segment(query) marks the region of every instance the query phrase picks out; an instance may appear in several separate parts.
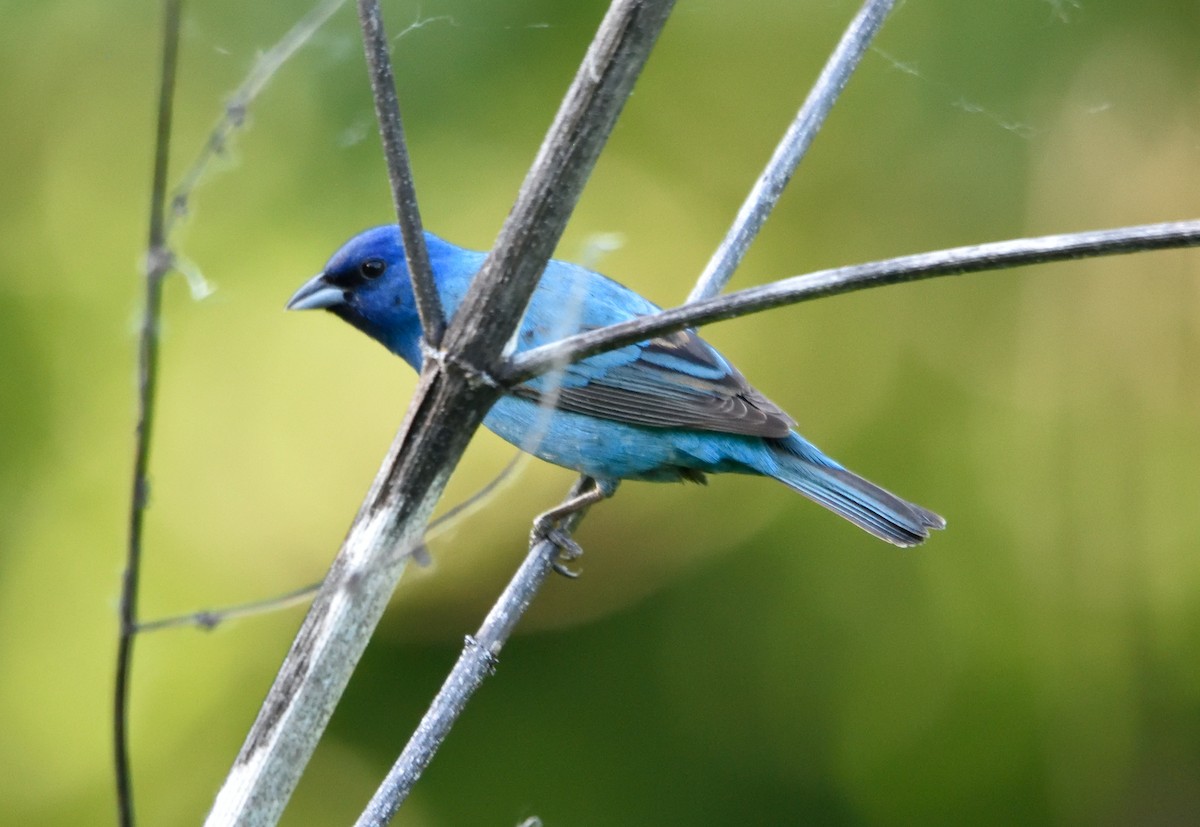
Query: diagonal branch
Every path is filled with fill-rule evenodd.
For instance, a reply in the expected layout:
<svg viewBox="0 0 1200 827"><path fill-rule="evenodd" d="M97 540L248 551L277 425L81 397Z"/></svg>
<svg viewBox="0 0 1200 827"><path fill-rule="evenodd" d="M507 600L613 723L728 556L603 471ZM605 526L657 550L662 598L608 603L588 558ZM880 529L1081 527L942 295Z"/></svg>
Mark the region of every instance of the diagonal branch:
<svg viewBox="0 0 1200 827"><path fill-rule="evenodd" d="M415 547L450 473L499 390L487 375L519 318L604 143L666 19L673 0L615 0L606 15L527 178L493 252L448 329L440 358L428 361L405 420L309 612L208 817L208 825L274 824L279 818L405 566L407 550Z"/></svg>
<svg viewBox="0 0 1200 827"><path fill-rule="evenodd" d="M894 0L867 0L847 28L791 125L778 145L766 167L749 192L732 225L687 298L688 304L717 295L727 284L780 197L863 55L894 5Z"/></svg>
<svg viewBox="0 0 1200 827"><path fill-rule="evenodd" d="M380 827L390 822L429 763L470 699L486 677L494 671L501 649L552 570L560 549L545 539L532 542L529 553L481 625L476 635L467 637L463 650L436 697L402 752L356 823L356 827ZM564 522L563 530L572 531L586 512L577 511ZM590 481L582 477L572 488L567 500L581 494Z"/></svg>
<svg viewBox="0 0 1200 827"><path fill-rule="evenodd" d="M465 341L465 325L457 325L447 333L447 348L475 366L486 366L512 334L541 273L560 238L568 215L574 208L585 181L673 5L675 0L613 0L611 5L546 138L489 255L456 313L462 318L497 319L472 341ZM538 173L543 167L562 171L552 178ZM601 119L590 113L604 113Z"/></svg>
<svg viewBox="0 0 1200 827"><path fill-rule="evenodd" d="M567 363L677 330L746 315L779 306L869 288L941 276L998 270L1033 264L1200 245L1200 220L1144 225L979 244L830 269L789 278L579 334L514 355L499 378L507 384L515 384Z"/></svg>
<svg viewBox="0 0 1200 827"><path fill-rule="evenodd" d="M427 252L390 59L389 44L381 14L379 0L358 0L358 12L379 127L397 216L417 308L426 341L435 348L440 344L445 328L445 320L439 297L435 287Z"/></svg>

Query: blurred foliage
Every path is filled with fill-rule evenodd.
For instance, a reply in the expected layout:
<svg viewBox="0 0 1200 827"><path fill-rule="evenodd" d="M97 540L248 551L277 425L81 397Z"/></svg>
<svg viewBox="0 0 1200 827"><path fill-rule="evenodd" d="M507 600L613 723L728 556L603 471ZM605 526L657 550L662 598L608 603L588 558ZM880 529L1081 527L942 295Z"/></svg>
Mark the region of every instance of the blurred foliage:
<svg viewBox="0 0 1200 827"><path fill-rule="evenodd" d="M949 530L915 552L889 548L768 481L729 477L698 487L630 485L586 521L582 580L551 583L397 823L509 825L535 813L551 824L1180 824L1200 811L1200 253L1165 252L875 290L715 326L706 333L818 443L859 472L948 516ZM11 824L109 824L112 814L108 709L131 452L134 343L146 218L159 21L154 3L7 3L0 51L4 208L0 213L0 488L6 517L0 522L0 809ZM169 284L143 604L147 618L260 597L320 578L366 489L414 386L405 366L333 318L284 315L281 304L346 236L392 216L353 14L348 6L272 81L228 155L195 195L176 248L218 288L197 303L179 278ZM1196 216L1200 186L1200 14L1194 0L1038 0L992 4L910 0L890 20L734 283L738 287L829 265L1017 236ZM599 266L666 305L684 296L857 3L681 3L586 192L559 255L579 259L593 233L622 233L626 243ZM427 21L396 41L397 73L426 224L465 245L489 245L601 13L602 2L394 0L385 5L391 31ZM407 578L284 821L289 825L347 823L359 809L523 551L530 516L562 494L572 475L534 462L485 509L433 544L435 564ZM145 825L197 824L229 764L301 617L296 609L219 628L155 633L138 644L132 725L139 811ZM184 32L173 168L180 173L197 153L229 90L307 7L306 2L189 4ZM511 456L506 445L480 434L451 484L447 505L472 492Z"/></svg>

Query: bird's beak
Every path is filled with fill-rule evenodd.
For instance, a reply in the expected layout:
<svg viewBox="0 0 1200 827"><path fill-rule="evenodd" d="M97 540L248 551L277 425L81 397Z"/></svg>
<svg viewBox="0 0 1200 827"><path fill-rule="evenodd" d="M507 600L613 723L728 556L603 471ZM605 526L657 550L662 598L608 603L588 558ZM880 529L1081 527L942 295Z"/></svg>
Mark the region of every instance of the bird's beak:
<svg viewBox="0 0 1200 827"><path fill-rule="evenodd" d="M298 310L327 309L344 303L344 291L328 283L325 279L325 274L321 273L307 281L290 299L286 305L286 310Z"/></svg>

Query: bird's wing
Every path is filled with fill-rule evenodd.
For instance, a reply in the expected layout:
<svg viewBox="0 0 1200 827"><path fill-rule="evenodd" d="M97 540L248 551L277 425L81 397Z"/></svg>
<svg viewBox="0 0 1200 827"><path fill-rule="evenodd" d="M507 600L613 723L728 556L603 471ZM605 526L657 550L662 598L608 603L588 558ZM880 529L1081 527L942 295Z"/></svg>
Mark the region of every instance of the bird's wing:
<svg viewBox="0 0 1200 827"><path fill-rule="evenodd" d="M553 374L532 380L512 390L516 395L563 410L637 425L666 428L685 428L727 433L779 438L787 436L795 423L786 413L750 385L740 373L692 330L684 330L568 365L556 381Z"/></svg>

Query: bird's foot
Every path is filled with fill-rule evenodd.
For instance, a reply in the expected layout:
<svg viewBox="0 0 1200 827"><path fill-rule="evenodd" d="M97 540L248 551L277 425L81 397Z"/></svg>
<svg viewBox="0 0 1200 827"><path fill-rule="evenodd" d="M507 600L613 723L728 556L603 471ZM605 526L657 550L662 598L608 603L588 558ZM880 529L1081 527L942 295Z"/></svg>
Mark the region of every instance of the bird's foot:
<svg viewBox="0 0 1200 827"><path fill-rule="evenodd" d="M615 491L616 481L588 479L569 499L535 518L531 535L531 545L543 541L551 543L557 549L550 565L558 574L574 579L581 573L568 565L583 556L583 549L571 536L570 531L578 517L591 505L609 496Z"/></svg>
<svg viewBox="0 0 1200 827"><path fill-rule="evenodd" d="M570 579L577 579L582 572L569 566L583 555L583 548L566 530L555 524L550 526L543 526L535 527L534 533L537 539L546 541L555 546L556 550L551 566L555 572Z"/></svg>

